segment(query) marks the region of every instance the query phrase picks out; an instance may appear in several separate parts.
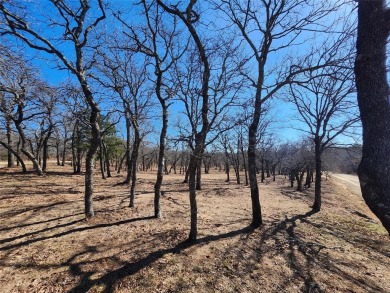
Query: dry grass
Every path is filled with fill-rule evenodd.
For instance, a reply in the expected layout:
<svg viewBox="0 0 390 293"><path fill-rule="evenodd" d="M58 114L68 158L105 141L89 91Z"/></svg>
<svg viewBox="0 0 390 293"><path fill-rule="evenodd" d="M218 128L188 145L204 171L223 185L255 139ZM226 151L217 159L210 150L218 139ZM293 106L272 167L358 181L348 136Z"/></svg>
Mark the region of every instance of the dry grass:
<svg viewBox="0 0 390 293"><path fill-rule="evenodd" d="M169 175L164 178L165 195L162 199L163 219L153 219L153 192L154 174L139 173L135 209L128 208L128 187L120 184L124 177L117 175L104 181L96 175L94 205L97 217L86 221L83 214L83 175L71 175L69 167L49 166L56 171L38 178L34 173L22 174L16 170L0 169L0 274L1 292L390 292L390 240L385 231L364 204L362 200L330 180L324 182L324 206L322 212L315 214L309 213L312 200L312 190L300 193L288 187L288 183L281 177L260 186L264 226L253 231L247 228L251 218L251 207L248 187L224 183L225 175L216 171L203 176L204 189L198 193L199 216L199 243L191 246L184 243L188 235L189 221L188 197L182 175Z"/></svg>

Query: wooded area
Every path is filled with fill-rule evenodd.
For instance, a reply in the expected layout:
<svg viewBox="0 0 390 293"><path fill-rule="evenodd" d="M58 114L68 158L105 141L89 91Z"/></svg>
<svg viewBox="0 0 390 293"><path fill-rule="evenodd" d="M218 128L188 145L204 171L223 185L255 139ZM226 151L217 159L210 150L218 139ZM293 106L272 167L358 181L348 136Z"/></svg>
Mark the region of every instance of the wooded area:
<svg viewBox="0 0 390 293"><path fill-rule="evenodd" d="M281 193L283 197L306 194L307 214L299 207L297 217L286 212L285 230L288 235L298 219L303 222L314 215L324 210L323 185L334 192L335 179L327 182L332 173L358 173L363 196L368 206L390 233L389 157L390 149L390 103L388 97L386 51L389 11L384 1L290 1L262 0L183 1L142 0L127 3L99 0L51 1L0 1L0 161L7 161L2 177L8 180L26 180L42 184L52 176L84 178L82 184L77 180L78 197L82 186L83 206L86 223L102 225L106 216L93 220L98 214L107 215L107 208L121 222L132 223L132 214L148 221L147 208L157 221L175 220L168 213L175 213L164 198L179 186L189 195L187 244L199 243L199 222L210 212L199 209L198 195L214 197L238 188L245 194L251 217L238 233L252 233L271 221L262 215L267 203L261 200L272 184L272 194ZM95 191L119 194L115 205L126 203L128 216L121 208L120 215L98 202L109 200ZM153 203L149 207L142 195L153 185ZM306 285L307 292L322 292L319 285ZM333 205L337 202L333 197L324 201ZM213 194L212 184L222 184ZM230 216L218 213L218 221ZM90 289L80 282L81 290ZM13 215L7 206L6 214ZM142 206L142 217L137 211Z"/></svg>

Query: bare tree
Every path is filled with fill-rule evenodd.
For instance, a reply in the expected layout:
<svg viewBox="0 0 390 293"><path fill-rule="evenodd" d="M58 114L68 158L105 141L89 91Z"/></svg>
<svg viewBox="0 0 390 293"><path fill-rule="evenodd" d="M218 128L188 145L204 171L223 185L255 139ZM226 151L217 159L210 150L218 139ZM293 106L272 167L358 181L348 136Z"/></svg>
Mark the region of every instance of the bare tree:
<svg viewBox="0 0 390 293"><path fill-rule="evenodd" d="M384 226L390 234L390 174L389 170L390 162L390 111L389 88L387 79L386 60L386 50L390 29L389 25L390 19L390 10L386 5L386 0L371 0L369 1L358 1L358 20L357 55L355 63L355 68L357 95L363 129L363 149L362 160L359 166L358 173L363 196L368 206L381 221Z"/></svg>
<svg viewBox="0 0 390 293"><path fill-rule="evenodd" d="M5 117L7 130L7 138L10 134L11 129L10 122L12 121L19 135L21 144L21 151L33 164L34 168L38 175L42 175L43 171L39 163L39 147L37 153L34 153L32 142L27 136L25 127L28 120L31 124L30 120L43 115L43 110L36 105L38 100L37 96L40 94L37 88L40 84L36 70L28 64L24 62L22 56L13 55L9 51L7 55L3 55L2 64L2 70L0 84L1 97L0 106L0 110ZM12 147L10 137L6 143L2 143L11 153L16 154Z"/></svg>
<svg viewBox="0 0 390 293"><path fill-rule="evenodd" d="M127 139L128 165L128 178L131 179L130 192L130 207L134 207L135 192L137 176L137 170L139 151L142 140L148 132L147 126L147 121L149 118L147 114L153 104L151 102L151 86L149 83L150 75L147 70L146 65L150 61L147 59L143 59L144 62L139 62L139 56L135 56L134 51L118 49L116 48L123 48L115 38L113 41L114 48L99 53L101 59L101 64L96 66L99 73L92 77L96 80L104 87L114 93L120 98L126 122ZM132 149L130 152L130 125L133 130L133 140Z"/></svg>
<svg viewBox="0 0 390 293"><path fill-rule="evenodd" d="M91 110L90 115L91 139L89 148L86 158L85 193L85 213L86 217L90 217L94 216L94 212L92 203L93 199L93 166L94 156L100 143L100 134L99 123L100 109L94 98L85 73L90 69L91 65L86 62L87 54L90 45L89 38L91 33L102 20L106 18L102 0L90 1L87 0L83 1L68 3L61 1L50 0L52 5L50 9L55 16L32 14L39 12L33 7L33 3L29 3L22 1L4 2L0 2L0 10L2 21L2 25L0 31L0 35L11 35L23 41L32 48L55 56L62 64L68 70L77 78L86 100ZM42 32L38 28L34 28L34 24L42 22L42 18L45 18L47 33L56 28L57 35L53 37ZM33 22L34 17L40 17L39 21ZM64 46L65 42L69 46Z"/></svg>
<svg viewBox="0 0 390 293"><path fill-rule="evenodd" d="M162 213L160 204L161 186L162 188L164 169L168 167L164 163L165 159L166 143L168 127L168 112L170 100L175 93L174 84L170 82L166 77L167 73L172 69L174 64L178 61L186 50L188 42L178 29L176 16L168 20L172 26L168 29L167 21L164 16L164 10L158 6L156 1L147 1L143 0L139 3L142 7L142 13L144 17L145 23L143 27L136 30L133 26L129 25L122 21L129 31L125 32L130 38L135 45L131 47L134 51L142 53L150 58L152 69L155 75L154 81L155 83L155 93L160 104L162 117L162 126L159 141L159 149L157 167L157 176L154 188L154 213L156 218L162 218ZM179 37L184 38L184 46L179 45Z"/></svg>
<svg viewBox="0 0 390 293"><path fill-rule="evenodd" d="M307 132L314 143L315 163L315 200L313 206L313 211L320 211L321 207L321 189L322 155L325 149L336 144L336 139L341 135L346 135L347 130L359 120L355 102L352 96L355 90L351 60L348 56L351 56L350 50L346 50L346 56L344 62L315 71L311 71L304 73L307 83L290 85L290 94L289 101L293 102L305 127L304 131ZM338 43L336 50L343 50ZM342 43L349 43L343 37Z"/></svg>
<svg viewBox="0 0 390 293"><path fill-rule="evenodd" d="M197 1L195 0L190 0L183 11L176 6L168 6L161 1L157 0L157 3L166 11L173 15L177 16L187 28L193 40L194 41L200 57L202 66L202 85L201 92L202 102L201 113L202 126L199 131L196 132L195 139L195 147L190 159L189 166L189 191L191 211L191 227L189 237L189 242L195 242L197 238L197 214L196 191L196 172L199 161L202 157L204 152L206 136L209 129L210 122L208 117L209 107L210 65L206 49L201 39L199 34L194 25L199 19L199 15L194 10L194 6Z"/></svg>
<svg viewBox="0 0 390 293"><path fill-rule="evenodd" d="M295 64L289 59L285 59L283 64L272 64L271 57L277 55L280 61L286 49L302 43L302 33L314 27L316 23L328 15L332 10L331 4L321 3L316 4L312 1L303 1L297 0L287 1L265 0L261 1L241 0L224 0L216 2L216 6L222 10L236 28L239 35L250 52L247 62L253 62L255 69L250 72L242 72L252 85L253 93L253 111L248 133L248 169L250 185L252 206L252 227L259 227L262 223L262 219L256 171L256 155L257 133L263 104L278 93L284 86L294 82L294 78L300 73L317 68L321 64L308 64L303 67L304 61ZM273 80L266 79L274 76Z"/></svg>

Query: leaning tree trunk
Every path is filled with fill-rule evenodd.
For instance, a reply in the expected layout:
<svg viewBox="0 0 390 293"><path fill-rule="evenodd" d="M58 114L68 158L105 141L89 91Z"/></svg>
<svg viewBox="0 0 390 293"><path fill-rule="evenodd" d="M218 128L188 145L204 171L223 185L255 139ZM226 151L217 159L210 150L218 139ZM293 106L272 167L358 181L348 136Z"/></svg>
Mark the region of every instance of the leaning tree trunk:
<svg viewBox="0 0 390 293"><path fill-rule="evenodd" d="M22 168L22 172L25 173L27 173L27 169L23 160L19 155L19 154L12 149L11 146L8 145L1 141L0 140L0 144L8 150L8 152L10 152L16 157L17 161L21 164Z"/></svg>
<svg viewBox="0 0 390 293"><path fill-rule="evenodd" d="M15 121L15 125L18 131L20 137L21 143L21 151L33 164L33 166L38 176L44 175L38 161L31 152L26 149L26 138L21 123L21 119L20 121L16 120L18 121Z"/></svg>
<svg viewBox="0 0 390 293"><path fill-rule="evenodd" d="M384 226L390 234L390 139L390 104L386 65L386 49L389 33L390 13L389 8L385 8L386 1L382 0L359 1L358 8L358 23L357 54L355 65L357 96L363 128L363 144L362 159L358 169L358 173L363 197L368 206L381 221Z"/></svg>

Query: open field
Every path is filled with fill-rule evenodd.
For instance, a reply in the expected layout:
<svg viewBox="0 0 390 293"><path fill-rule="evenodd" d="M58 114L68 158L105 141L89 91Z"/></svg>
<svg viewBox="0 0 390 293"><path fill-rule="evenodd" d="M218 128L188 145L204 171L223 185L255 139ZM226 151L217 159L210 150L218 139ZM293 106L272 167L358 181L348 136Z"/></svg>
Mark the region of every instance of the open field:
<svg viewBox="0 0 390 293"><path fill-rule="evenodd" d="M209 174L203 175L203 190L198 193L199 243L191 246L185 244L189 229L189 204L186 184L182 184L183 175L169 175L164 177L164 195L162 199L163 219L153 219L153 194L154 174L139 173L136 208L128 209L128 187L120 184L123 178L120 174L103 181L96 173L94 205L96 217L86 222L83 213L83 175L72 175L71 168L50 165L49 172L40 178L33 173L21 174L16 170L0 169L0 292L390 292L390 238L359 197L334 177L324 182L324 194L323 211L311 215L312 190L301 193L295 191L281 175L275 183L270 180L260 186L264 226L254 231L247 228L251 218L249 187L224 183L225 175L214 170Z"/></svg>

